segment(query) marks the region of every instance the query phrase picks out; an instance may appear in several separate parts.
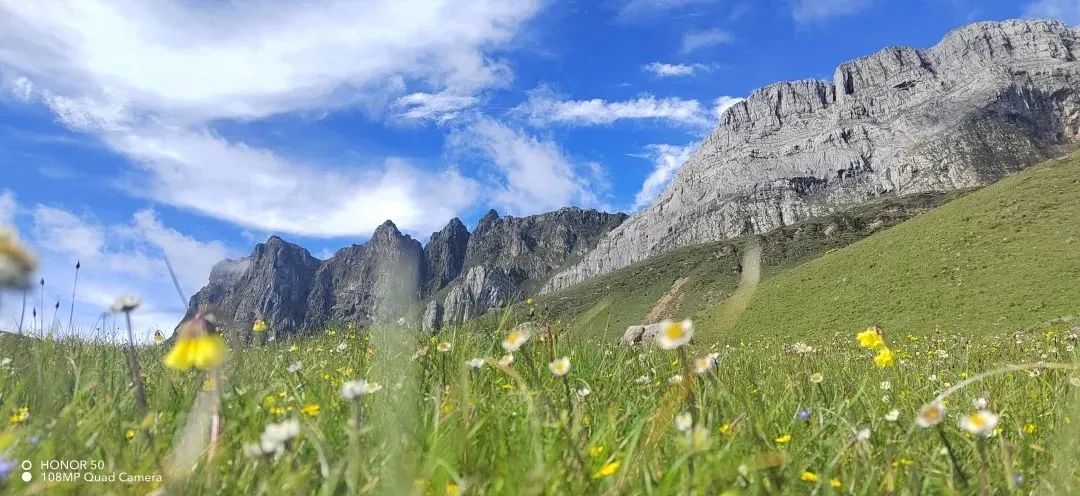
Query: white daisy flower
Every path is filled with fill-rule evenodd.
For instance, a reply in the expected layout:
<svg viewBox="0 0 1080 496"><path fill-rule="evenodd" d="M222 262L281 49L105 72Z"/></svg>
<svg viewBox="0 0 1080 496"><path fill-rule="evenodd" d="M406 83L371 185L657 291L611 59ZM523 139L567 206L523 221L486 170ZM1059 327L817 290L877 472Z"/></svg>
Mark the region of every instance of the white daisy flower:
<svg viewBox="0 0 1080 496"><path fill-rule="evenodd" d="M923 406L920 410L916 418L916 424L924 428L935 426L941 423L945 416L945 408L940 402L935 402Z"/></svg>
<svg viewBox="0 0 1080 496"><path fill-rule="evenodd" d="M509 333L502 343L503 348L508 352L512 352L516 351L529 340L530 336L528 331L521 329L515 329Z"/></svg>
<svg viewBox="0 0 1080 496"><path fill-rule="evenodd" d="M693 324L691 320L687 319L678 324L671 321L663 321L661 324L661 330L656 336L657 344L664 349L675 349L688 343L693 335Z"/></svg>
<svg viewBox="0 0 1080 496"><path fill-rule="evenodd" d="M481 368L485 363L484 359L480 358L474 358L465 362L470 368L477 369Z"/></svg>
<svg viewBox="0 0 1080 496"><path fill-rule="evenodd" d="M679 431L685 432L689 430L692 426L693 418L689 412L682 412L675 417L675 428Z"/></svg>
<svg viewBox="0 0 1080 496"><path fill-rule="evenodd" d="M354 381L349 381L344 383L341 388L341 394L342 398L348 401L355 400L365 395L372 394L382 389L382 386L376 383L370 383L364 379Z"/></svg>
<svg viewBox="0 0 1080 496"><path fill-rule="evenodd" d="M987 437L991 435L998 423L999 416L987 410L981 410L970 415L963 417L960 422L960 427L972 434Z"/></svg>
<svg viewBox="0 0 1080 496"><path fill-rule="evenodd" d="M895 422L898 420L900 413L897 409L893 409L885 414L884 419L889 422Z"/></svg>
<svg viewBox="0 0 1080 496"><path fill-rule="evenodd" d="M556 376L565 376L570 370L571 366L570 361L568 357L563 357L555 360L549 363L548 367L552 374Z"/></svg>
<svg viewBox="0 0 1080 496"><path fill-rule="evenodd" d="M298 372L302 369L302 362L298 361L291 364L287 367L287 371L290 373L294 373L294 374Z"/></svg>

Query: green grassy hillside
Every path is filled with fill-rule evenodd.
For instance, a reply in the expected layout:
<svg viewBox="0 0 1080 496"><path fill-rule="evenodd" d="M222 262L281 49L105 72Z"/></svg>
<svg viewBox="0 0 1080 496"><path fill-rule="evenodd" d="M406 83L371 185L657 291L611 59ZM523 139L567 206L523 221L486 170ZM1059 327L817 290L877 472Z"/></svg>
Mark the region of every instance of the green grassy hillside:
<svg viewBox="0 0 1080 496"><path fill-rule="evenodd" d="M818 335L873 324L907 333L928 333L936 328L967 333L1006 331L1080 312L1080 154L1051 161L947 204L887 230L763 281L732 336L774 334L795 337ZM716 308L700 313L703 324L712 321Z"/></svg>
<svg viewBox="0 0 1080 496"><path fill-rule="evenodd" d="M680 248L537 299L538 304L546 318L561 321L570 327L576 337L617 337L630 325L666 318L682 318L710 308L725 300L735 290L740 278L740 263L747 238L741 238ZM955 198L959 193L930 193L900 198L884 198L861 207L789 226L758 237L763 246L762 277L768 278L828 252L845 246Z"/></svg>

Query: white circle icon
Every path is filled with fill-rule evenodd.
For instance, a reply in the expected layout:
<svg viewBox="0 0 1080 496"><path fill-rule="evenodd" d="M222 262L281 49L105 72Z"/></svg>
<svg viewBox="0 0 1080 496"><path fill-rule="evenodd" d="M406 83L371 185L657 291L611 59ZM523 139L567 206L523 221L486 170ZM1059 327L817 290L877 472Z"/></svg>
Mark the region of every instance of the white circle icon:
<svg viewBox="0 0 1080 496"><path fill-rule="evenodd" d="M22 480L25 482L29 482L32 480L32 476L31 472L26 471L28 472L23 472L22 476Z"/></svg>
<svg viewBox="0 0 1080 496"><path fill-rule="evenodd" d="M22 470L27 471L31 470L32 466L32 462L29 460L23 460L20 465L22 469Z"/></svg>

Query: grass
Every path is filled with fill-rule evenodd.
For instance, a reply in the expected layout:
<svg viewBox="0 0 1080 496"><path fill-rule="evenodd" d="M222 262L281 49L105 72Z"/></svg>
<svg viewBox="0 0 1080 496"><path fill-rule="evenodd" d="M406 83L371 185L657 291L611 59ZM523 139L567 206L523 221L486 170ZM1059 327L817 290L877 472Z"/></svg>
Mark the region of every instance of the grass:
<svg viewBox="0 0 1080 496"><path fill-rule="evenodd" d="M794 336L828 335L857 321L923 334L939 329L975 334L1000 333L1067 315L1080 314L1080 154L1044 164L942 206L899 225L764 281L731 336L771 334ZM707 312L697 316L702 323L709 323L711 315Z"/></svg>
<svg viewBox="0 0 1080 496"><path fill-rule="evenodd" d="M716 350L719 367L703 376L688 375L681 385L670 385L669 378L684 371L675 350L617 348L606 341L571 347L560 335L535 337L516 353L514 365L503 369L490 362L475 372L463 364L471 357L500 357L499 336L476 332L441 336L454 344L451 352L436 352L435 341L419 341L395 331L359 335L342 330L293 343L278 343L237 351L223 369L221 386L222 436L213 456L201 456L195 472L168 483L44 482L39 468L30 484L9 478L5 494L81 494L107 490L117 494L142 494L167 487L175 494L592 494L761 493L880 494L895 486L911 493L968 492L982 484L995 493L1006 493L1019 474L1023 482L1016 490L1066 494L1080 489L1075 460L1080 451L1073 419L1080 418L1080 373L1057 370L996 374L948 398L950 415L942 428L970 480L963 490L934 431L912 426L913 415L947 385L1006 363L1062 362L1076 364L1075 339L1062 322L1014 338L938 334L930 338L890 336L900 365L879 369L847 333L812 343L818 351L798 356L783 339L765 338L750 344L692 349L690 357ZM5 412L27 407L29 418L0 427L0 453L12 460L101 460L106 468L95 473L155 474L177 469L169 463L190 417L201 415L191 404L205 382L202 373L172 371L160 365L165 346L140 349L151 412L144 418L135 406L121 348L104 343L4 339L0 344L10 362L2 372L0 408ZM244 444L257 440L265 425L288 418L300 419L301 432L278 457L251 458L244 454ZM990 409L1001 414L1000 430L986 440L961 432L956 423L976 395L987 395ZM362 377L382 383L386 389L365 398L362 427L358 436L349 425L355 406L338 395L343 381ZM681 411L692 412L702 430L696 441L673 427L673 418ZM546 369L552 356L569 355L573 366L564 383ZM852 434L863 427L871 431L869 442L857 441ZM896 423L884 419L893 407L901 413ZM293 375L286 368L299 360L304 368ZM617 462L619 467L604 477L598 471ZM815 386L808 377L817 371L825 378ZM818 482L803 482L804 472L815 474ZM795 414L807 409L808 421ZM990 478L980 484L980 470Z"/></svg>

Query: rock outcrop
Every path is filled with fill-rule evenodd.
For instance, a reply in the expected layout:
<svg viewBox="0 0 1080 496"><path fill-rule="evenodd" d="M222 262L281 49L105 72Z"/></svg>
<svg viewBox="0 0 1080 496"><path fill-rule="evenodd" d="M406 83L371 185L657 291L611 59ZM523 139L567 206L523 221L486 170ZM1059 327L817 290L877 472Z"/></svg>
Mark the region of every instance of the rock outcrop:
<svg viewBox="0 0 1080 496"><path fill-rule="evenodd" d="M758 90L723 113L719 127L707 136L652 205L609 233L583 260L551 278L542 291L551 292L680 246L766 231L856 205L878 195L944 191L988 184L1020 169L1060 153L1080 133L1080 35L1061 22L1034 20L977 23L953 31L934 47L924 50L896 46L838 66L832 81L811 80L777 83Z"/></svg>
<svg viewBox="0 0 1080 496"><path fill-rule="evenodd" d="M213 304L239 329L249 329L256 319L264 319L276 334L321 327L332 322L353 322L361 324L396 321L411 314L416 305L427 302L422 315L425 328L436 329L444 322L461 322L517 300L538 289L546 278L592 248L597 241L626 218L625 214L612 214L566 207L556 212L526 217L500 217L494 210L485 215L471 234L459 219L452 219L445 228L433 234L426 246L399 231L390 220L378 227L367 242L338 250L329 260L320 261L300 247L275 236L256 246L252 254L242 259L221 261L211 272L209 284L191 298L189 314L202 305Z"/></svg>

